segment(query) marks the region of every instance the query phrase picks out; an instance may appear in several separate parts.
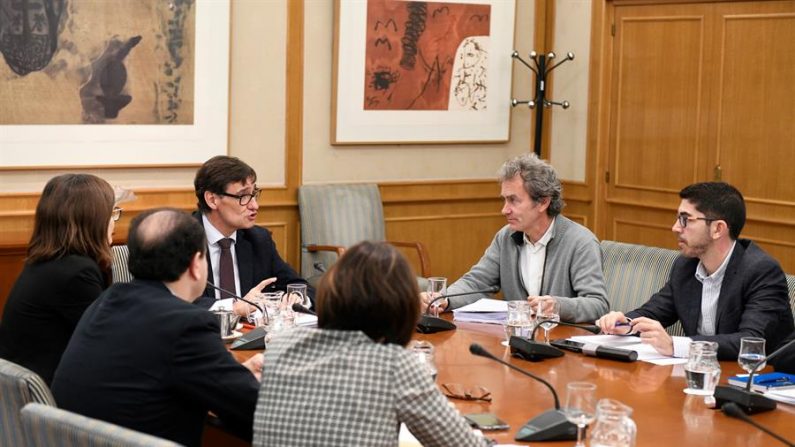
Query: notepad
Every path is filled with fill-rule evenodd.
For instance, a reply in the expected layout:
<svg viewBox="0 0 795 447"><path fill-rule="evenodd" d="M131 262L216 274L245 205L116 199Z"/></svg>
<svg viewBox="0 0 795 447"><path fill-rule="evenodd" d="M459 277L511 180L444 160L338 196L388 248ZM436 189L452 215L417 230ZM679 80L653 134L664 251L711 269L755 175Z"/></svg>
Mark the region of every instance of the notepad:
<svg viewBox="0 0 795 447"><path fill-rule="evenodd" d="M752 390L763 392L773 390L795 389L795 375L777 372L754 375L752 387ZM746 387L748 382L748 375L737 376L733 376L728 379L728 384L740 387Z"/></svg>

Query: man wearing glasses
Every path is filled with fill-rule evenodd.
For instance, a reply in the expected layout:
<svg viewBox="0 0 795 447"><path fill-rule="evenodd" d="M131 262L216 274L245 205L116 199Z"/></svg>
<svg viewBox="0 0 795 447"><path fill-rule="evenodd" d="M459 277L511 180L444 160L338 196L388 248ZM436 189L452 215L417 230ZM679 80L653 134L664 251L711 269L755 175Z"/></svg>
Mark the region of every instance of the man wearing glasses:
<svg viewBox="0 0 795 447"><path fill-rule="evenodd" d="M256 225L261 190L256 187L256 172L248 165L236 157L216 156L205 162L195 175L194 184L199 209L194 215L203 225L207 236L209 252L208 261L209 272L208 280L225 291L249 298L269 286L283 292L288 284L307 284L280 256L269 231ZM229 294L208 287L197 303L209 308L216 299L228 298ZM312 300L315 292L310 286L307 293ZM236 303L236 310L245 313Z"/></svg>
<svg viewBox="0 0 795 447"><path fill-rule="evenodd" d="M675 260L667 283L641 307L626 314L614 311L603 316L596 322L605 333L622 334L635 333L662 354L687 357L690 341L706 340L718 342L718 358L722 360L735 360L738 355L741 337L764 337L769 347L774 347L794 329L785 276L777 261L750 240L738 238L745 222L746 212L743 196L737 189L721 181L691 184L680 191L681 202L672 230L677 236L681 256ZM677 321L681 321L686 337L670 337L664 329Z"/></svg>

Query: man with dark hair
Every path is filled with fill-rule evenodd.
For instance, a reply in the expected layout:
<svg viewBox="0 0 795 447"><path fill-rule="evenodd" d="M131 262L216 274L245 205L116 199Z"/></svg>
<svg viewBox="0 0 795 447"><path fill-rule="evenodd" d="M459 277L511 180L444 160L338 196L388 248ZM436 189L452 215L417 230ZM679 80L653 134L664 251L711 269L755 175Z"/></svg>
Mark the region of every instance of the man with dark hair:
<svg viewBox="0 0 795 447"><path fill-rule="evenodd" d="M204 421L209 411L215 412L230 429L246 439L250 439L262 363L261 353L241 365L227 351L220 337L219 324L213 314L191 304L204 290L207 276L206 245L203 229L190 215L172 208L147 211L133 219L128 236L129 268L135 279L131 283L116 283L100 296L84 313L66 349L54 378L52 390L60 408L189 445L200 445Z"/></svg>
<svg viewBox="0 0 795 447"><path fill-rule="evenodd" d="M681 255L673 264L668 282L641 307L624 315L620 312L611 312L601 317L596 323L607 333L639 333L642 339L664 355L687 357L690 341L714 341L718 343L718 358L722 360L736 360L742 337L761 337L767 339L767 346L770 351L793 330L793 319L789 304L786 280L778 262L749 240L739 238L746 216L744 199L737 189L728 184L720 182L705 182L688 186L680 191L681 202L672 230L677 236ZM686 337L672 337L663 329L677 321L681 321Z"/></svg>
<svg viewBox="0 0 795 447"><path fill-rule="evenodd" d="M564 204L561 184L553 167L533 154L524 154L505 162L498 173L504 205L501 211L508 223L496 235L479 262L446 290L450 294L467 293L498 286L507 300L528 300L534 311L540 303L545 306L554 301L558 303L560 320L572 322L593 321L608 310L600 246L595 236L586 228L560 214ZM450 298L449 308L456 308L483 298L485 293ZM426 305L433 297L423 293L422 298ZM446 299L441 306L449 306Z"/></svg>
<svg viewBox="0 0 795 447"><path fill-rule="evenodd" d="M240 296L245 294L248 299L270 285L283 292L288 284L308 284L280 257L269 231L255 224L259 206L258 201L261 191L256 185L256 172L248 165L236 157L216 156L205 162L195 176L194 184L199 210L193 214L203 226L207 235L209 254L207 258L210 282L219 287ZM216 299L227 298L227 294L208 286L198 303L209 308ZM309 306L314 296L314 290L309 286L307 301L303 304ZM245 312L235 307L239 313Z"/></svg>

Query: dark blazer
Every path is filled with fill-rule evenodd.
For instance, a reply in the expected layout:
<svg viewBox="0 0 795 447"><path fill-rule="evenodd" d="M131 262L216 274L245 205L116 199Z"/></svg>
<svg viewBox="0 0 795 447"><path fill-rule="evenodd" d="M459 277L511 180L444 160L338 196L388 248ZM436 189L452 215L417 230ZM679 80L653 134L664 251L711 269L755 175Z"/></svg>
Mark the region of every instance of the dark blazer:
<svg viewBox="0 0 795 447"><path fill-rule="evenodd" d="M795 345L789 347L769 362L774 366L774 369L778 372L783 372L791 374L795 374ZM776 349L782 348L787 343L791 341L795 338L795 332L793 332L778 345ZM773 351L769 349L768 351Z"/></svg>
<svg viewBox="0 0 795 447"><path fill-rule="evenodd" d="M235 250L237 260L240 284L240 293L243 297L253 287L263 280L276 276L277 280L268 290L278 290L285 291L288 284L308 284L307 293L314 306L314 289L288 264L281 258L269 231L259 226L255 226L250 229L238 230L236 235ZM215 291L208 286L197 303L205 308L209 308L215 300ZM213 282L213 268L209 256L207 256L208 268L208 281ZM192 214L203 225L201 213L197 211Z"/></svg>
<svg viewBox="0 0 795 447"><path fill-rule="evenodd" d="M777 261L768 255L750 240L738 239L726 269L719 296L716 317L716 336L703 336L697 334L701 311L702 283L694 277L699 259L680 256L673 264L668 282L641 307L626 314L630 318L645 316L656 320L666 327L680 320L686 335L694 340L718 341L718 358L722 360L736 360L739 352L740 339L747 336L764 337L769 352L785 337L793 331L793 318L789 303L787 286L785 276Z"/></svg>
<svg viewBox="0 0 795 447"><path fill-rule="evenodd" d="M0 357L26 367L41 376L48 385L52 382L53 375L70 338L85 309L101 294L106 285L99 266L92 258L78 255L69 255L58 259L34 264L27 264L16 281L8 297L0 324Z"/></svg>
<svg viewBox="0 0 795 447"><path fill-rule="evenodd" d="M80 321L56 371L52 390L58 406L67 410L175 441L187 445L200 445L204 422L209 409L233 430L250 439L259 384L253 375L233 358L221 340L219 324L210 312L174 297L162 282L135 280L130 283L115 283L88 308Z"/></svg>

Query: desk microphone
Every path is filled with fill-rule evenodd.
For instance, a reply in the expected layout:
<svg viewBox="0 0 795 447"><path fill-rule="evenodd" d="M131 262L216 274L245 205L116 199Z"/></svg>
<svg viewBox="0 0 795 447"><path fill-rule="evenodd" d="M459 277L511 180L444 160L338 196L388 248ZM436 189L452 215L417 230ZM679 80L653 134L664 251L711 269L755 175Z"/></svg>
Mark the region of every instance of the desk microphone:
<svg viewBox="0 0 795 447"><path fill-rule="evenodd" d="M417 324L417 332L427 334L456 329L456 326L452 323L441 318L430 315L429 312L432 305L439 301L452 297L477 294L492 293L498 292L499 287L493 286L486 289L474 291L451 294L441 295L429 302L420 318L419 322Z"/></svg>
<svg viewBox="0 0 795 447"><path fill-rule="evenodd" d="M750 418L737 403L729 402L722 405L721 410L728 416L742 420L750 424L789 446L795 446L792 442L791 442Z"/></svg>
<svg viewBox="0 0 795 447"><path fill-rule="evenodd" d="M514 370L544 384L550 391L554 399L555 409L546 411L527 422L516 434L515 440L520 441L542 441L575 440L577 436L577 427L569 421L561 410L558 396L554 388L545 380L525 370L511 364L491 354L478 344L472 343L469 349L473 355L489 358Z"/></svg>
<svg viewBox="0 0 795 447"><path fill-rule="evenodd" d="M773 410L777 406L776 402L755 391L751 391L754 376L761 365L780 354L795 343L795 338L776 350L761 361L756 364L749 374L747 384L745 389L728 385L722 385L715 387L714 396L716 400L716 408L723 408L724 404L731 402L736 403L745 413L750 414Z"/></svg>
<svg viewBox="0 0 795 447"><path fill-rule="evenodd" d="M540 361L546 358L551 358L560 357L564 355L563 351L551 345L535 341L536 330L544 323L549 322L553 322L559 325L579 328L595 334L600 333L600 328L595 325L580 324L565 322L549 319L542 319L537 321L537 325L533 330L529 338L518 337L514 336L510 337L509 344L512 355L531 361Z"/></svg>
<svg viewBox="0 0 795 447"><path fill-rule="evenodd" d="M293 311L297 312L311 315L316 316L317 314L313 311L309 309L298 303L293 303L292 308Z"/></svg>
<svg viewBox="0 0 795 447"><path fill-rule="evenodd" d="M257 327L235 340L229 348L233 350L260 350L265 349L265 338L267 334L267 330L263 327ZM265 315L269 322L270 318L266 309L250 301L215 285L208 281L207 285L212 288L225 293L235 300L239 300L253 306Z"/></svg>

